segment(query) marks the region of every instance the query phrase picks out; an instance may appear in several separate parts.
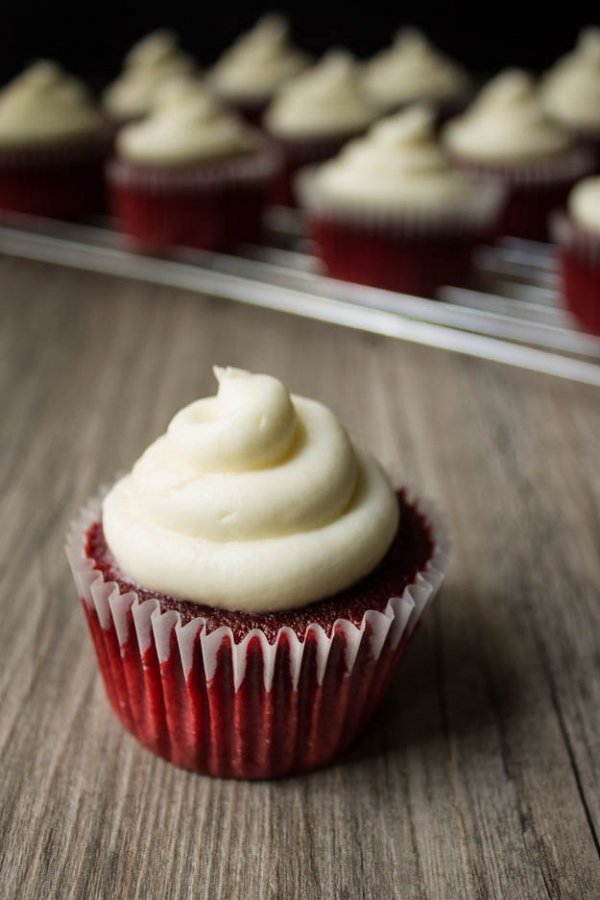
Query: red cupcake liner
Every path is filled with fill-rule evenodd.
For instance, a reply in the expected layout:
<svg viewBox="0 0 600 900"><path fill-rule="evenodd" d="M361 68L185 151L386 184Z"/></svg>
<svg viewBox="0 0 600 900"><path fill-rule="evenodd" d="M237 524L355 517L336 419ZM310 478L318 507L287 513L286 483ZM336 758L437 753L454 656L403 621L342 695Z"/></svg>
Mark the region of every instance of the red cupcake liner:
<svg viewBox="0 0 600 900"><path fill-rule="evenodd" d="M108 174L111 202L119 230L136 249L160 253L172 247L186 247L216 251L232 251L239 243L260 241L262 227L261 220L271 184L280 162L272 151L265 150L245 157L190 167L176 167L141 166L115 159L108 168Z"/></svg>
<svg viewBox="0 0 600 900"><path fill-rule="evenodd" d="M588 148L578 147L555 158L516 165L489 164L477 163L458 156L453 157L454 163L464 170L478 177L483 181L502 184L506 190L506 202L497 225L497 236L504 235L539 241L548 241L550 216L555 210L563 207L572 187L581 178L594 172L594 157Z"/></svg>
<svg viewBox="0 0 600 900"><path fill-rule="evenodd" d="M109 140L103 135L101 138L80 140L67 145L8 149L0 149L0 212L15 212L28 215L74 221L82 219L89 215L98 214L105 210L105 188L103 167L109 148Z"/></svg>
<svg viewBox="0 0 600 900"><path fill-rule="evenodd" d="M86 532L100 517L101 497L88 502L71 528L66 550L89 627L108 698L121 723L149 750L182 767L213 776L249 779L274 778L305 771L327 764L349 747L364 728L382 698L413 637L416 626L443 579L449 552L449 537L436 512L421 504L415 505L430 534L433 547L430 560L398 597L391 597L383 611L368 609L358 627L348 619L338 618L328 632L316 622L308 625L301 639L291 627L280 627L272 641L256 626L237 642L230 627L221 626L209 632L202 617L183 622L180 613L172 609L161 610L159 598L142 599L134 589L122 593L115 581L107 581L86 552Z"/></svg>
<svg viewBox="0 0 600 900"><path fill-rule="evenodd" d="M306 166L324 162L336 156L347 142L362 135L366 129L350 131L340 135L287 138L270 134L269 139L281 159L281 168L273 186L270 197L270 202L275 205L294 207L298 206L298 199L296 193L295 180L299 170Z"/></svg>
<svg viewBox="0 0 600 900"><path fill-rule="evenodd" d="M600 336L600 236L577 226L566 214L556 214L552 220L552 234L559 247L559 278L561 286L561 293L567 307L585 331Z"/></svg>
<svg viewBox="0 0 600 900"><path fill-rule="evenodd" d="M336 205L319 196L318 188L314 187L314 172L303 170L297 181L297 187L307 214L309 229L327 273L331 277L430 298L441 285L458 285L468 281L473 253L478 245L489 240L495 232L497 219L503 198L502 190L495 184L482 185L473 201L463 207L441 214L434 208L420 212L377 208L364 205Z"/></svg>

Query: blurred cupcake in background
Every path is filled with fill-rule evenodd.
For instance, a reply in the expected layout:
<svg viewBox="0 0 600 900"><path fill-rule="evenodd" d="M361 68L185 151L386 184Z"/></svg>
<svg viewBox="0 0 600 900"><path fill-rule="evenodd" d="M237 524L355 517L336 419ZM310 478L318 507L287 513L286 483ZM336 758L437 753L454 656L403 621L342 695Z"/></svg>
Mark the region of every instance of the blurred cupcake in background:
<svg viewBox="0 0 600 900"><path fill-rule="evenodd" d="M179 47L177 37L172 31L162 29L149 34L133 46L125 58L123 70L119 77L106 90L102 98L102 105L111 122L117 127L143 117L151 111L158 92L167 80L176 77L192 77L198 72L194 60Z"/></svg>
<svg viewBox="0 0 600 900"><path fill-rule="evenodd" d="M151 114L141 121L125 127L119 133L116 144L116 158L109 167L109 184L118 226L129 242L139 249L161 251L177 245L219 251L231 249L241 242L259 239L262 212L276 169L276 158L261 134L230 112L223 110L198 82L188 81L164 86Z"/></svg>
<svg viewBox="0 0 600 900"><path fill-rule="evenodd" d="M332 50L315 65L283 87L268 109L264 121L266 133L280 152L283 164L272 199L275 203L295 206L294 179L297 172L304 165L325 161L334 156L348 140L363 133L376 117L376 109L363 90L355 62L350 54L342 50Z"/></svg>
<svg viewBox="0 0 600 900"><path fill-rule="evenodd" d="M553 221L553 235L559 246L559 269L562 293L566 306L586 331L600 336L600 175L581 180L569 195L566 213L557 214Z"/></svg>
<svg viewBox="0 0 600 900"><path fill-rule="evenodd" d="M501 199L502 190L494 185L483 185L450 165L435 137L435 116L427 107L415 107L375 124L365 137L350 143L337 158L314 169L299 173L298 186L318 253L328 274L337 278L429 297L440 285L461 283L468 277L473 249L493 231Z"/></svg>
<svg viewBox="0 0 600 900"><path fill-rule="evenodd" d="M507 190L507 203L499 225L500 233L535 240L546 240L549 214L565 202L568 192L577 179L589 173L594 165L588 151L578 147L571 136L547 117L543 111L538 92L531 77L522 70L506 70L486 85L470 108L461 116L451 121L444 130L444 142L455 163L485 180L502 184Z"/></svg>
<svg viewBox="0 0 600 900"><path fill-rule="evenodd" d="M548 115L573 135L592 148L596 158L596 170L600 172L600 27L590 27L581 32L576 48L558 61L543 79L541 87L543 105Z"/></svg>
<svg viewBox="0 0 600 900"><path fill-rule="evenodd" d="M0 91L0 210L61 219L78 219L102 210L104 199L103 164L108 145L101 115L84 85L51 61L38 61Z"/></svg>
<svg viewBox="0 0 600 900"><path fill-rule="evenodd" d="M251 31L242 35L220 58L207 75L209 83L219 99L250 121L256 124L260 121L265 110L279 88L305 68L310 62L309 57L291 45L289 38L289 24L285 18L277 14L269 14L262 17Z"/></svg>
<svg viewBox="0 0 600 900"><path fill-rule="evenodd" d="M399 31L392 46L382 51L364 66L364 87L382 113L392 113L417 102L425 102L435 110L439 117L444 118L460 111L468 100L471 87L469 76L464 68L443 54L431 44L423 33L412 27Z"/></svg>

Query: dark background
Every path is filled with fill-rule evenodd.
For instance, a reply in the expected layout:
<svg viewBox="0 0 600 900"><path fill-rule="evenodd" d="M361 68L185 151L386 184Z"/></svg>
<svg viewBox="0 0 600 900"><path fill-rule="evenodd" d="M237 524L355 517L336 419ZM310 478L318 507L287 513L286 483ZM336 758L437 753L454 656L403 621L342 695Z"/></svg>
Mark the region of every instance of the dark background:
<svg viewBox="0 0 600 900"><path fill-rule="evenodd" d="M288 2L277 7L290 16L295 41L316 55L333 45L346 45L360 56L368 55L390 42L393 32L404 23L423 27L435 43L465 63L473 71L488 75L506 65L518 65L540 71L573 45L577 33L583 25L600 23L599 3L580 0L559 3L504 0L481 1L477 4L421 2L384 3L365 0L359 4L319 4ZM243 30L249 27L261 13L273 7L259 3L207 2L157 2L135 3L110 0L74 5L49 2L3 2L0 32L0 80L5 81L32 59L43 57L59 59L66 67L101 86L117 73L123 54L138 37L159 26L173 27L180 35L183 45L197 56L201 64L206 65Z"/></svg>

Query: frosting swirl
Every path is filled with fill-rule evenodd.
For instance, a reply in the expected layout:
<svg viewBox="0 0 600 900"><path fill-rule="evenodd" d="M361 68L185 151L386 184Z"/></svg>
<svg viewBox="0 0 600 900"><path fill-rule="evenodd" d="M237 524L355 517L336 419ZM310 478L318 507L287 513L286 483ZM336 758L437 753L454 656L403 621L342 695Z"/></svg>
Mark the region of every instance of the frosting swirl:
<svg viewBox="0 0 600 900"><path fill-rule="evenodd" d="M35 63L3 89L0 93L0 145L8 147L54 143L72 139L99 136L102 129L102 119L84 85L76 79L64 72L56 63L46 60Z"/></svg>
<svg viewBox="0 0 600 900"><path fill-rule="evenodd" d="M264 611L298 607L334 594L370 572L384 556L396 532L399 512L395 493L375 460L356 451L334 413L318 402L290 395L277 379L230 368L214 370L220 385L217 396L194 402L174 416L166 433L148 448L128 475L117 483L103 501L103 525L107 543L123 571L146 587L193 601L235 610Z"/></svg>
<svg viewBox="0 0 600 900"><path fill-rule="evenodd" d="M387 109L417 101L444 101L460 98L469 87L469 78L465 70L434 47L422 32L413 28L405 28L398 32L392 46L376 55L364 68L364 87L380 107Z"/></svg>
<svg viewBox="0 0 600 900"><path fill-rule="evenodd" d="M594 176L580 181L571 192L568 199L568 210L573 220L582 227L600 235L600 176Z"/></svg>
<svg viewBox="0 0 600 900"><path fill-rule="evenodd" d="M262 17L251 31L241 36L219 59L209 74L209 81L219 95L227 99L234 99L262 100L271 96L281 84L298 74L308 63L308 58L289 43L289 25L283 16L271 14Z"/></svg>
<svg viewBox="0 0 600 900"><path fill-rule="evenodd" d="M486 162L518 163L562 152L571 146L571 140L565 132L546 117L532 79L526 72L519 70L506 70L486 85L468 111L450 122L444 131L444 140L451 151L467 159Z"/></svg>
<svg viewBox="0 0 600 900"><path fill-rule="evenodd" d="M165 165L183 165L224 158L255 149L259 146L259 138L256 132L234 115L222 109L203 86L198 81L184 80L166 83L158 94L151 114L141 121L127 126L120 131L117 137L117 149L121 157L132 162Z"/></svg>
<svg viewBox="0 0 600 900"><path fill-rule="evenodd" d="M338 157L320 167L314 175L312 189L315 194L337 205L359 204L382 209L396 209L438 216L446 212L468 211L478 196L477 188L470 178L452 167L435 138L434 117L430 109L417 106L397 114L374 125L365 137L352 142L345 147Z"/></svg>
<svg viewBox="0 0 600 900"><path fill-rule="evenodd" d="M600 130L600 27L586 29L581 33L575 50L560 59L544 78L542 84L542 101L549 116L567 127Z"/></svg>
<svg viewBox="0 0 600 900"><path fill-rule="evenodd" d="M272 133L287 136L322 135L335 135L339 133L357 132L368 126L375 117L375 110L363 90L353 58L348 52L334 50L325 55L320 62L282 87L266 114L265 123Z"/></svg>
<svg viewBox="0 0 600 900"><path fill-rule="evenodd" d="M168 30L157 30L139 41L129 52L125 58L124 70L118 79L106 89L102 98L103 106L113 116L126 119L139 117L147 113L153 105L157 92L167 79L175 77L192 76L196 68L193 59L180 49L176 35Z"/></svg>

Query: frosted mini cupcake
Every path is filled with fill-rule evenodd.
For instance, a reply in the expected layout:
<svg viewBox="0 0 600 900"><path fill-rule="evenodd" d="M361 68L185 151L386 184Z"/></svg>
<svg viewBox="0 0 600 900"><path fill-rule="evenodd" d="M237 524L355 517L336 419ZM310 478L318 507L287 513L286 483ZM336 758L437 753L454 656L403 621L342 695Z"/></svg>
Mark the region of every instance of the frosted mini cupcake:
<svg viewBox="0 0 600 900"><path fill-rule="evenodd" d="M196 73L196 67L192 58L179 48L177 36L173 32L166 30L157 30L144 38L134 45L125 58L123 71L117 80L110 85L104 93L102 100L103 107L110 120L117 126L139 119L151 111L158 93L163 85L172 78L193 77Z"/></svg>
<svg viewBox="0 0 600 900"><path fill-rule="evenodd" d="M415 107L375 125L364 138L351 142L337 158L312 171L301 173L298 182L299 189L319 255L330 276L429 297L441 284L461 283L468 276L473 247L492 232L501 199L501 190L492 185L483 185L451 166L435 138L433 113L425 107Z"/></svg>
<svg viewBox="0 0 600 900"><path fill-rule="evenodd" d="M434 47L421 32L413 28L405 28L398 33L392 46L376 55L364 68L364 87L382 113L388 113L400 110L416 102L425 102L433 108L440 117L444 118L459 111L464 105L470 92L470 80L465 70Z"/></svg>
<svg viewBox="0 0 600 900"><path fill-rule="evenodd" d="M376 117L376 110L367 97L362 87L356 65L350 54L343 51L331 51L317 64L283 87L267 111L264 122L266 132L281 154L283 161L283 167L273 200L286 205L296 205L293 184L296 172L305 165L324 161L334 156L348 140L363 133Z"/></svg>
<svg viewBox="0 0 600 900"><path fill-rule="evenodd" d="M256 123L260 121L265 110L279 88L309 64L309 58L290 44L289 37L289 25L284 17L274 14L262 17L251 31L243 35L221 57L207 75L211 87L222 101L250 121Z"/></svg>
<svg viewBox="0 0 600 900"><path fill-rule="evenodd" d="M0 91L0 209L61 219L77 219L100 211L103 204L103 162L107 147L102 118L83 84L63 71L57 64L40 60Z"/></svg>
<svg viewBox="0 0 600 900"><path fill-rule="evenodd" d="M596 154L596 168L600 171L600 28L589 28L582 31L575 49L558 61L552 69L547 73L542 82L542 101L547 114L575 137L591 147Z"/></svg>
<svg viewBox="0 0 600 900"><path fill-rule="evenodd" d="M374 458L356 448L333 413L318 402L291 395L277 379L233 369L216 370L219 394L185 407L102 501L91 501L72 530L67 550L110 701L123 724L149 749L180 766L220 777L268 778L311 769L333 760L354 741L375 711L410 642L425 607L440 584L447 559L448 542L430 514L403 489L396 493Z"/></svg>
<svg viewBox="0 0 600 900"><path fill-rule="evenodd" d="M222 110L197 82L180 82L163 89L159 102L150 116L121 130L117 138L116 157L108 170L111 194L119 228L131 243L140 249L161 251L171 247L182 246L221 251L231 249L242 241L256 240L259 236L261 215L277 166L273 152L267 148L260 134L229 112Z"/></svg>
<svg viewBox="0 0 600 900"><path fill-rule="evenodd" d="M553 224L554 236L559 245L559 264L562 292L566 305L586 331L600 335L600 175L582 180L569 195L567 213L556 215Z"/></svg>
<svg viewBox="0 0 600 900"><path fill-rule="evenodd" d="M579 148L567 132L547 118L542 108L539 96L531 77L521 70L508 70L498 76L486 86L466 113L450 122L443 131L445 144L455 162L466 170L486 180L502 184L507 190L507 204L499 227L501 233L537 240L546 240L549 213L563 205L569 190L578 178L590 172L593 164L589 153Z"/></svg>

